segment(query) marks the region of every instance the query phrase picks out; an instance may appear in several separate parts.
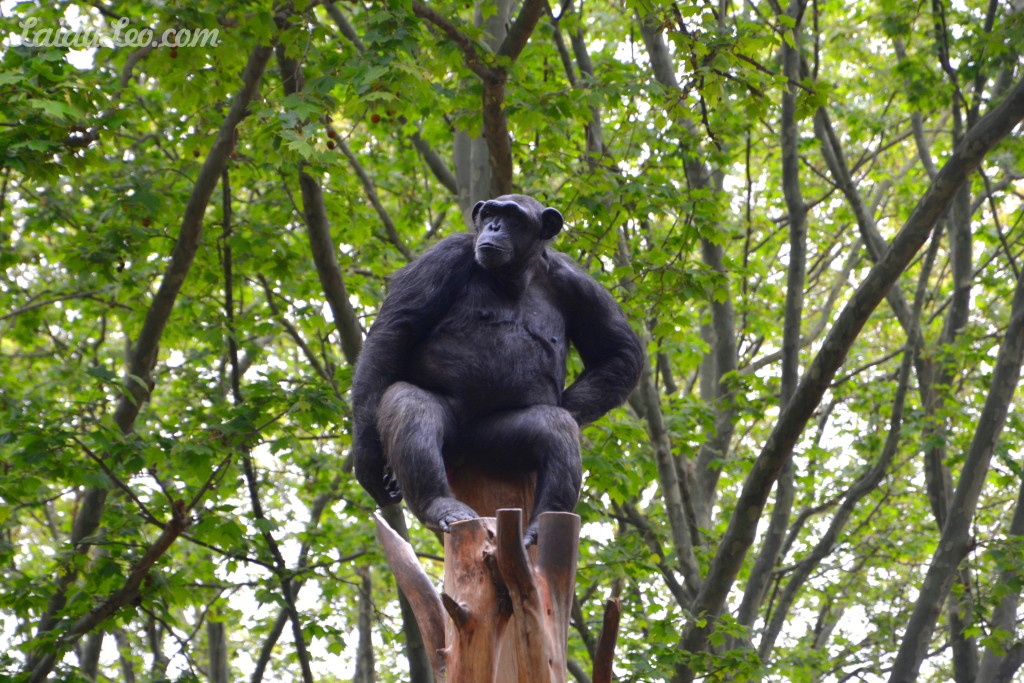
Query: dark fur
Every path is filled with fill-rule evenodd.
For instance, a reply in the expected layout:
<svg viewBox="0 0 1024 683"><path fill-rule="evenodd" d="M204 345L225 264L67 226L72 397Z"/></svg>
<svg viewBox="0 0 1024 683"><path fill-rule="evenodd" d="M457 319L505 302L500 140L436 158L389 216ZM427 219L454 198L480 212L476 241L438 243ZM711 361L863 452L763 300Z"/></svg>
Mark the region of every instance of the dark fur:
<svg viewBox="0 0 1024 683"><path fill-rule="evenodd" d="M381 507L405 498L411 511L430 528L447 530L450 523L477 516L470 508L452 498L445 472L464 460L486 458L488 466L537 471L535 510L526 541L535 541L537 515L545 511L572 511L578 499L582 475L578 429L624 401L636 383L643 364L643 349L614 299L568 257L545 246L562 229L562 215L529 197L510 194L474 207L475 234L450 235L393 276L388 293L367 338L353 381L355 470L359 481ZM584 362L584 370L566 390L566 359L571 341Z"/></svg>

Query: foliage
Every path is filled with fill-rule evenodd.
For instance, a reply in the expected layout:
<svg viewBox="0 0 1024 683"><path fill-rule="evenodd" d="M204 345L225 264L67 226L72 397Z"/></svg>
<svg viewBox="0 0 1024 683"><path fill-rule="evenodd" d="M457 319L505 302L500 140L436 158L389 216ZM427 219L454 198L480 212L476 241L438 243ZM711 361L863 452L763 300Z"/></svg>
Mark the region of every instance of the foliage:
<svg viewBox="0 0 1024 683"><path fill-rule="evenodd" d="M477 13L456 2L169 3L4 3L0 60L0 604L4 647L0 675L20 680L105 680L288 680L373 681L360 656L370 655L377 681L410 680L405 623L370 524L371 502L351 476L348 389L360 336L372 320L391 272L463 223L463 215L482 192L473 174L510 173L515 187L561 209L569 225L557 243L619 298L648 346L651 371L628 404L585 430L582 546L569 657L587 670L608 596L624 601L615 667L619 680L883 680L895 664L914 605L933 599L939 621L913 671L922 680L988 681L1024 647L1018 620L1023 533L1020 402L1011 406L1006 428L989 434L978 419L993 388L1021 263L1022 138L999 141L944 213L938 228L861 330L792 450L791 464L760 517L759 535L727 583L723 610L697 610L698 590L722 578L710 571L747 481L783 412L783 357L805 371L875 261L908 219L962 138L1021 81L1024 16L1013 3L716 3L547 3L520 55L503 53L485 28L513 26L521 4L480 1ZM917 594L939 554L943 519L969 521L972 537L948 597ZM808 210L798 341L783 326L793 252L794 181ZM976 506L948 507L978 433L997 445ZM503 99L512 166L486 165L495 124L482 102L497 91ZM215 31L216 44L151 46L114 41L120 19L161 39ZM429 571L440 576L437 539L413 523L410 534ZM60 28L104 37L88 50L43 43ZM242 79L260 58L258 46L274 45L256 89L246 101ZM780 158L788 143L799 156L797 177L786 181ZM794 141L783 137L783 96L793 97ZM322 190L327 242L319 241L313 185ZM156 338L147 337L170 285L175 288ZM851 494L879 461L884 472L860 497ZM183 509L189 526L157 550ZM469 54L505 82L482 82ZM680 638L712 628L700 649ZM297 60L303 77L288 84L287 59ZM448 22L464 44L425 14L424 7ZM246 107L238 126L224 128L238 102ZM790 50L800 57L795 78L784 64ZM909 349L915 354L908 377L899 368ZM785 542L771 551L769 528Z"/></svg>

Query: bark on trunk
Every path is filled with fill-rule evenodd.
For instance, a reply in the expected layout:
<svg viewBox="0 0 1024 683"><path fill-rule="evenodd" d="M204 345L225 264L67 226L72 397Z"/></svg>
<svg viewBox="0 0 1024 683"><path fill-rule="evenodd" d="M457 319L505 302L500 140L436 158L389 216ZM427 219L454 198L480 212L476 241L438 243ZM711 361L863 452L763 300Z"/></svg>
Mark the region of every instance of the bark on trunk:
<svg viewBox="0 0 1024 683"><path fill-rule="evenodd" d="M1007 639L1015 632L1017 611L1021 596L1013 590L1008 590L993 611L990 621L991 632L1000 632L1008 634ZM999 679L999 671L1009 658L1010 643L996 641L986 651L981 661L978 677L978 683L992 683ZM1024 536L1024 482L1022 482L1012 520L1007 534L1010 538ZM1020 573L1011 565L1001 570L996 586L1009 586L1019 579Z"/></svg>
<svg viewBox="0 0 1024 683"><path fill-rule="evenodd" d="M784 408L795 392L799 375L799 355L806 269L807 207L804 201L800 184L799 135L796 118L796 87L800 74L800 21L805 3L793 0L786 14L796 22L793 28L795 45L783 43L783 58L784 72L791 84L782 94L781 125L782 188L790 220L789 252L782 348L780 406ZM761 605L773 570L779 560L790 518L795 494L793 462L791 458L784 464L776 485L775 501L767 532L747 583L738 615L739 622L748 628L753 624Z"/></svg>
<svg viewBox="0 0 1024 683"><path fill-rule="evenodd" d="M445 568L444 591L440 596L418 561L412 547L393 530L378 512L376 519L378 536L402 594L409 600L424 640L436 680L454 683L564 683L567 675L567 638L572 609L580 520L572 513L543 513L539 520L538 544L528 553L522 543L524 519L529 519L529 506L533 499L534 476L498 477L474 466L452 472L451 485L456 497L473 507L481 517L452 525L451 533L445 535ZM605 669L610 671L614 617L607 616L600 659ZM512 502L525 508L501 508Z"/></svg>
<svg viewBox="0 0 1024 683"><path fill-rule="evenodd" d="M356 668L352 683L375 683L375 673L374 654L372 642L373 611L372 594L372 583L369 567L361 567L358 571L361 580L359 600L358 623L359 639L357 647Z"/></svg>
<svg viewBox="0 0 1024 683"><path fill-rule="evenodd" d="M228 663L228 644L225 622L208 619L206 624L207 642L209 665L208 677L211 683L230 683L230 671Z"/></svg>

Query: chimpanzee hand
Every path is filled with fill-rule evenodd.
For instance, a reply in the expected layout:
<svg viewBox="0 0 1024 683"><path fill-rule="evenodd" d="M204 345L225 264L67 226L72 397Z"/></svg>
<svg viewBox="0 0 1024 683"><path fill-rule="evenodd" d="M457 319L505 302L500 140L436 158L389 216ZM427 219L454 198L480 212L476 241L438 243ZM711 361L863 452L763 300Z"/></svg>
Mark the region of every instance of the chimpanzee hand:
<svg viewBox="0 0 1024 683"><path fill-rule="evenodd" d="M378 441L371 438L358 438L354 439L353 450L356 477L358 481L380 507L385 507L402 501L402 496L397 479L386 465L385 458Z"/></svg>

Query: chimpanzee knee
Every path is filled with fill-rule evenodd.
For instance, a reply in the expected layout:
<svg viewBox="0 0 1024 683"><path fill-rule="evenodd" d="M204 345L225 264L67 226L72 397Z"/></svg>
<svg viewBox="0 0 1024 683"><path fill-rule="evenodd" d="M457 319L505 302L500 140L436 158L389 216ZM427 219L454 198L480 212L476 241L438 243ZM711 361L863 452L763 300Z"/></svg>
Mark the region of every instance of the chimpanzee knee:
<svg viewBox="0 0 1024 683"><path fill-rule="evenodd" d="M438 443L429 443L439 450L446 435L453 427L454 419L445 401L435 394L408 382L400 381L391 385L383 394L377 413L377 426L386 450L391 445L401 443L401 438L414 434L427 438L431 442L436 439Z"/></svg>
<svg viewBox="0 0 1024 683"><path fill-rule="evenodd" d="M433 393L406 382L396 382L383 394L377 415L377 424L388 468L389 485L397 487L403 495L411 512L430 528L446 531L453 522L476 517L476 513L466 505L453 498L448 484L443 448L454 428L455 419L446 401Z"/></svg>
<svg viewBox="0 0 1024 683"><path fill-rule="evenodd" d="M540 512L547 511L572 511L578 499L582 481L582 461L580 451L580 430L574 418L565 410L556 406L537 405L530 410L535 421L534 425L532 451L536 461L537 473L536 510Z"/></svg>
<svg viewBox="0 0 1024 683"><path fill-rule="evenodd" d="M415 514L426 499L448 493L442 450L445 438L453 427L453 418L447 404L434 394L407 382L396 382L387 389L382 398L377 413L377 425L386 459L390 486L398 486ZM401 486L405 482L416 482L416 486Z"/></svg>
<svg viewBox="0 0 1024 683"><path fill-rule="evenodd" d="M533 457L537 459L537 465L541 468L548 464L552 458L563 460L568 464L580 461L580 429L573 417L565 410L557 406L537 405L523 411L522 437Z"/></svg>

